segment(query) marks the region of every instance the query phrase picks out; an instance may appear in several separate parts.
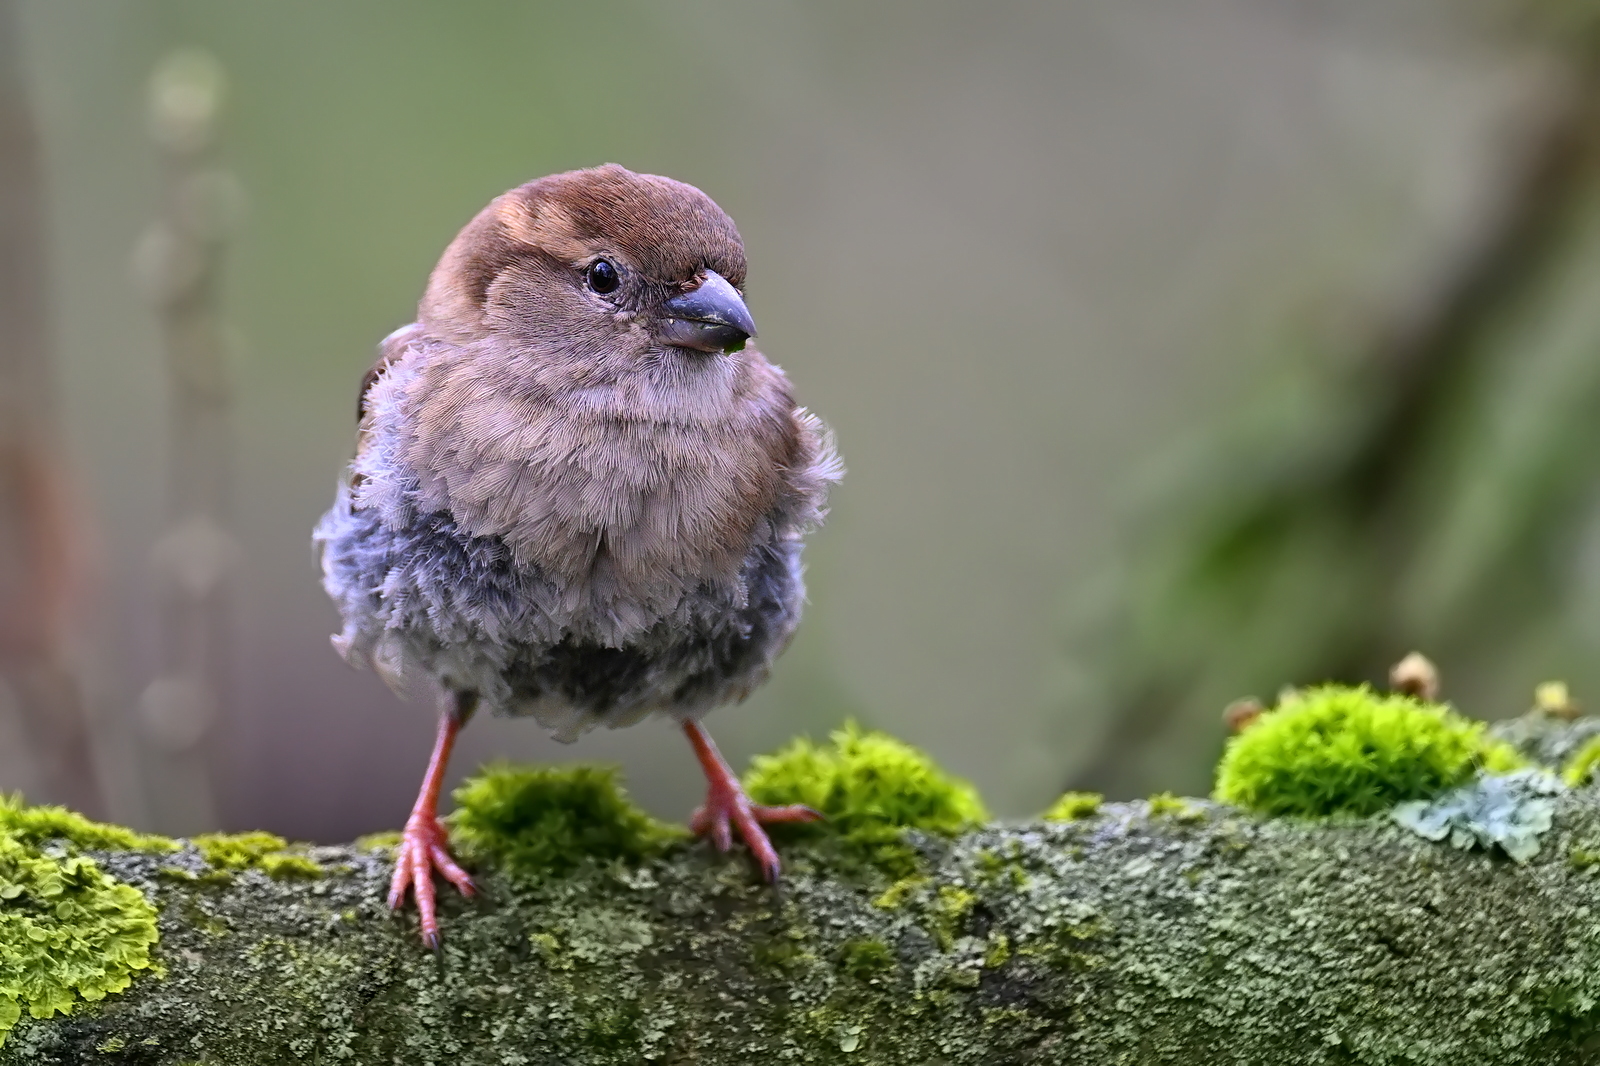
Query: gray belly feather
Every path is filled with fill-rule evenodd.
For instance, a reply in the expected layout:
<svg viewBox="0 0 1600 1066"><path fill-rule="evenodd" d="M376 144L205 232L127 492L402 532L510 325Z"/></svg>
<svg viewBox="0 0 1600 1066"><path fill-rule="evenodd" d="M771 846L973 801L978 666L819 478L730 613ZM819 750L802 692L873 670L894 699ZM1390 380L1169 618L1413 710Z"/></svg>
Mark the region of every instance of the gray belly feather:
<svg viewBox="0 0 1600 1066"><path fill-rule="evenodd" d="M690 719L723 702L741 699L760 682L797 627L804 597L798 536L769 533L748 551L738 581L689 589L674 610L614 647L578 635L567 596L534 568L514 566L510 550L496 538L468 536L444 512L416 516L394 529L373 508L353 508L344 490L317 527L326 589L339 606L346 626L333 642L351 663L376 666L397 688L418 673L450 689L478 692L482 702L500 714L533 715L562 739L571 739L594 725L623 726L655 711Z"/></svg>

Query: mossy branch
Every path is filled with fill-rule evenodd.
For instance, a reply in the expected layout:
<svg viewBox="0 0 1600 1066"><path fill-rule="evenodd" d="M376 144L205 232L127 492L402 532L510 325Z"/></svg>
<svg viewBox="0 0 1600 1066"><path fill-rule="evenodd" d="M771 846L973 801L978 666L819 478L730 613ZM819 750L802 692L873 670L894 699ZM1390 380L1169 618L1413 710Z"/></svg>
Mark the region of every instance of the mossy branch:
<svg viewBox="0 0 1600 1066"><path fill-rule="evenodd" d="M107 876L137 889L157 907L160 939L128 989L47 1019L22 1018L0 1051L0 1065L337 1063L564 1064L749 1062L1183 1064L1578 1064L1600 1057L1600 789L1587 785L1555 796L1553 824L1530 862L1429 842L1383 816L1306 819L1261 817L1202 800L1066 805L1071 820L979 829L950 838L909 833L917 870L897 880L825 834L786 843L787 878L779 891L754 883L748 863L640 824L594 857L559 870L479 864L483 898L444 901L444 948L437 958L420 948L412 915L392 917L383 903L390 868L383 844L283 851L262 835L164 851L158 839L102 835L81 840ZM1597 725L1532 716L1504 734L1524 752L1566 751ZM70 852L73 824L36 817L16 839L67 838L53 847Z"/></svg>

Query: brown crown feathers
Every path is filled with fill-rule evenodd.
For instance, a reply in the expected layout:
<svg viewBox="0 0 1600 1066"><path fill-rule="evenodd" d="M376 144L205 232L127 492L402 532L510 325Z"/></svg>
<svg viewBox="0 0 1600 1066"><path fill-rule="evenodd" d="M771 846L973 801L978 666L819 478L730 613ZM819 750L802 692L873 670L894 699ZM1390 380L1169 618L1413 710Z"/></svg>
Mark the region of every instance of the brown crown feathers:
<svg viewBox="0 0 1600 1066"><path fill-rule="evenodd" d="M684 290L707 268L742 288L747 266L742 241L732 220L707 196L694 187L664 177L636 174L610 163L598 168L548 176L515 188L492 201L449 245L432 275L419 310L422 324L448 334L487 329L549 329L548 315L568 313L577 305L563 296L581 287L581 269L598 256L612 257L637 280L637 307Z"/></svg>

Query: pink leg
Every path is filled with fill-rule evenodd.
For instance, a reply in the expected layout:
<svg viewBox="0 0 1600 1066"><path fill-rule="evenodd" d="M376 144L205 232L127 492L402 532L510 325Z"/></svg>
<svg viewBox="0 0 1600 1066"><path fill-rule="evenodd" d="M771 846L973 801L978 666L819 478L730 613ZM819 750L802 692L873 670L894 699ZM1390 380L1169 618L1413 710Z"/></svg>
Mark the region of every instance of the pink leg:
<svg viewBox="0 0 1600 1066"><path fill-rule="evenodd" d="M469 875L452 859L447 850L447 835L437 816L437 803L449 757L457 734L471 714L477 698L470 694L456 694L441 716L434 746L417 800L402 833L388 899L391 910L403 906L408 886L413 891L418 909L423 943L436 951L439 945L433 873L436 869L465 896L473 896L475 887Z"/></svg>
<svg viewBox="0 0 1600 1066"><path fill-rule="evenodd" d="M776 882L780 869L779 857L762 827L762 823L805 822L820 820L821 815L811 808L799 805L776 807L753 804L708 734L698 722L690 720L682 725L708 781L707 801L692 814L690 825L696 835L709 835L719 851L726 851L731 847L732 830L736 829L756 860L766 881Z"/></svg>

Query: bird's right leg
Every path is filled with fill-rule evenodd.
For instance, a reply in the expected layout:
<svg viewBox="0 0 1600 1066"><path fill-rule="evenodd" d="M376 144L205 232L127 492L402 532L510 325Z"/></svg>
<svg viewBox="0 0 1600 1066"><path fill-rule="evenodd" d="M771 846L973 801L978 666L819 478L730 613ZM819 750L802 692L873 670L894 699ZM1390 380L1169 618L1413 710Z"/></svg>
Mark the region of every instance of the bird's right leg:
<svg viewBox="0 0 1600 1066"><path fill-rule="evenodd" d="M437 816L437 804L450 754L457 734L476 708L477 695L470 692L447 693L434 745L419 793L396 850L396 863L388 899L391 909L402 907L408 887L413 891L418 908L422 938L427 947L437 950L439 943L433 874L436 869L465 896L471 896L476 889L470 877L452 858L447 849L447 835Z"/></svg>

